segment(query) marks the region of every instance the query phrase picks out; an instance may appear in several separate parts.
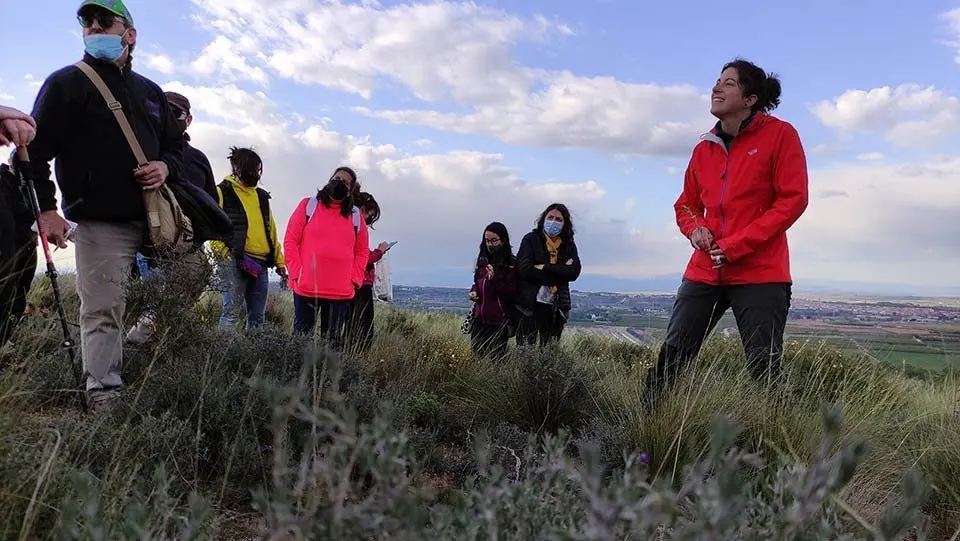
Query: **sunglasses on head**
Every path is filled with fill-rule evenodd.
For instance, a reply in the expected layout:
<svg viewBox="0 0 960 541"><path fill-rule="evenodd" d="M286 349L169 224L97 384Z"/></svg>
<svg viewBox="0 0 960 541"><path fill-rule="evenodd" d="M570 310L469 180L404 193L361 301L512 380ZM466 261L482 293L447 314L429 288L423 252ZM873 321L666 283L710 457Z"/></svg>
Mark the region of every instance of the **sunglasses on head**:
<svg viewBox="0 0 960 541"><path fill-rule="evenodd" d="M90 12L76 16L79 22L83 28L88 28L92 27L94 22L97 22L101 28L106 29L112 27L115 23L124 21L124 19L112 13L100 11L102 12Z"/></svg>

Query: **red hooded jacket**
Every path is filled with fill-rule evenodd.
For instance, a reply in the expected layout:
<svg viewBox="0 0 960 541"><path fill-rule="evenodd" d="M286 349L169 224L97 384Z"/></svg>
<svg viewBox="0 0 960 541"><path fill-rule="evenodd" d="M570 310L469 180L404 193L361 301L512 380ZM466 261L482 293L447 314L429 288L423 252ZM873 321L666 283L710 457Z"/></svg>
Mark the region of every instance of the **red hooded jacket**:
<svg viewBox="0 0 960 541"><path fill-rule="evenodd" d="M786 232L802 214L808 205L808 180L805 154L797 132L791 124L758 111L726 146L718 126L702 137L702 141L695 147L685 174L683 191L674 206L679 229L688 239L697 227L704 226L711 231L717 244L726 257L728 263L716 269L708 252L694 250L683 278L712 285L729 285L792 282Z"/></svg>

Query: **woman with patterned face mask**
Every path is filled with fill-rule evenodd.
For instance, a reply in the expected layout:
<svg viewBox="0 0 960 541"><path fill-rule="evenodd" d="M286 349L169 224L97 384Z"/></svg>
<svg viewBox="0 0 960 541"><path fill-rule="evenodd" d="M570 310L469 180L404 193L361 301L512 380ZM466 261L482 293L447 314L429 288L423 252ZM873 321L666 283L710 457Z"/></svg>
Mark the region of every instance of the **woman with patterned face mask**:
<svg viewBox="0 0 960 541"><path fill-rule="evenodd" d="M335 351L343 351L347 329L351 316L352 301L363 284L370 252L368 230L362 211L355 205L359 191L356 173L348 167L339 167L334 172L327 184L312 198L303 199L291 216L285 233L284 252L289 274L289 284L294 293L294 335L310 335L313 331L319 314L321 335Z"/></svg>
<svg viewBox="0 0 960 541"><path fill-rule="evenodd" d="M572 307L569 284L578 279L581 271L581 264L574 238L574 228L568 208L559 202L547 207L539 217L536 228L523 238L517 256L520 279L518 295L518 307L522 313L517 333L517 344L523 346L538 343L542 346L560 338Z"/></svg>

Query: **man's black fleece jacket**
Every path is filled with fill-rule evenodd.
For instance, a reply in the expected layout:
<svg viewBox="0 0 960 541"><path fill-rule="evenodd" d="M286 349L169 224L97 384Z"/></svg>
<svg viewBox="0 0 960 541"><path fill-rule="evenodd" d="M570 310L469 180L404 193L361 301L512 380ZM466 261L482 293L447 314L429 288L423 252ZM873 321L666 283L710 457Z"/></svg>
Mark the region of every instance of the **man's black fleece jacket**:
<svg viewBox="0 0 960 541"><path fill-rule="evenodd" d="M55 210L57 206L54 184L50 177L50 161L55 159L56 178L63 198L63 210L66 217L74 221L90 220L111 222L142 221L145 217L142 188L133 176L138 163L113 114L94 85L79 68L72 65L54 72L44 82L36 99L32 114L37 124L37 136L29 147L33 175L41 211ZM163 161L169 169L168 180L182 177L183 136L161 89L156 83L132 71L130 61L122 70L113 64L85 55L84 61L94 68L120 103L149 161Z"/></svg>

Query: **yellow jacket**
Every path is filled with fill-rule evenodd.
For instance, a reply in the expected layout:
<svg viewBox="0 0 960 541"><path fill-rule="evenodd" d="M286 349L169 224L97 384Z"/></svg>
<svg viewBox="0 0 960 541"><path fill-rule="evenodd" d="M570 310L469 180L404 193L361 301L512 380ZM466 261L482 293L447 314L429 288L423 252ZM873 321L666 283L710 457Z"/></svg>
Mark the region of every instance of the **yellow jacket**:
<svg viewBox="0 0 960 541"><path fill-rule="evenodd" d="M266 229L259 206L259 199L256 189L245 186L232 176L228 176L224 179L231 183L244 209L247 219L247 230L244 251L248 255L262 259L269 255L269 245L266 235ZM270 229L274 250L274 255L277 268L285 268L282 246L277 239L277 229L271 208L270 217ZM217 254L226 259L231 257L230 248L221 241L211 241L211 249ZM219 205L223 207L223 196L221 188L217 187Z"/></svg>

